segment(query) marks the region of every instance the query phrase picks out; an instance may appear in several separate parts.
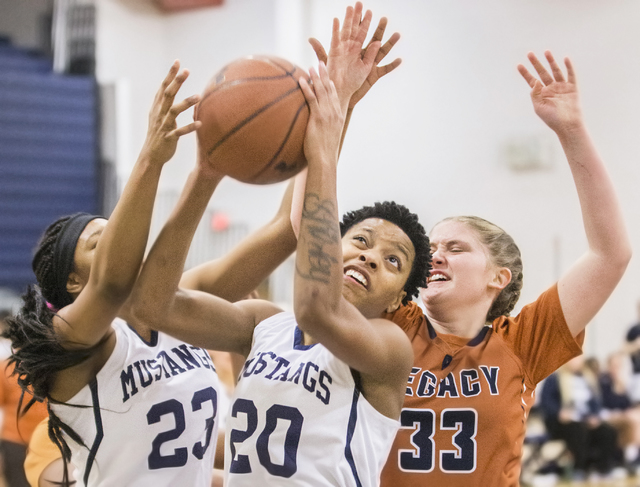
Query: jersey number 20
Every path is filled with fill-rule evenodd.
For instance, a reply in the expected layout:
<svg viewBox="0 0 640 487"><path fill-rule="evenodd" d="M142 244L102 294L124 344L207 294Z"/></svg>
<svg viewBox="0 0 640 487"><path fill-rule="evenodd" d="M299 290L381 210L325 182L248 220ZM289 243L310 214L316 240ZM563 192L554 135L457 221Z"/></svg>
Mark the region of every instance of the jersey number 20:
<svg viewBox="0 0 640 487"><path fill-rule="evenodd" d="M260 464L272 475L285 478L291 477L297 470L297 452L304 418L298 409L284 405L274 404L266 412L265 427L256 440L256 450ZM230 473L243 474L253 472L248 455L236 454L236 443L241 443L248 439L255 433L258 423L258 411L253 401L240 398L234 402L230 415L236 419L240 413L246 415L246 430L232 429L229 436L229 441L232 459L230 467ZM273 463L269 451L269 436L275 431L279 419L289 421L289 425L285 435L283 464Z"/></svg>

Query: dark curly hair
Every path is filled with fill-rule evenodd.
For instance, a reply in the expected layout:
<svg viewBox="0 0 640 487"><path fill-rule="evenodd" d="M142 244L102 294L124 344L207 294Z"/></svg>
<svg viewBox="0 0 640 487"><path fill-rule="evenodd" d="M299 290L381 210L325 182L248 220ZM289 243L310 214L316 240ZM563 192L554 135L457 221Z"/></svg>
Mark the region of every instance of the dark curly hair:
<svg viewBox="0 0 640 487"><path fill-rule="evenodd" d="M425 287L431 266L431 259L429 239L423 226L419 222L417 215L409 211L407 207L391 201L377 202L372 206L365 206L358 210L352 211L345 214L340 225L341 235L344 236L347 231L356 224L370 218L379 218L390 222L399 227L410 239L414 247L415 257L410 274L404 287L406 295L401 304L406 304L414 297L418 295L419 288Z"/></svg>

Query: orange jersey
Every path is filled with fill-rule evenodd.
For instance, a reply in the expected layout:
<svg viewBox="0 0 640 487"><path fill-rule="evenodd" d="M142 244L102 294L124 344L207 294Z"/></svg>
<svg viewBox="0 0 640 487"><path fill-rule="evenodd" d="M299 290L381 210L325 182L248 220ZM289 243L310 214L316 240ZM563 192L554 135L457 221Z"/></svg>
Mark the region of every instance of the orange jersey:
<svg viewBox="0 0 640 487"><path fill-rule="evenodd" d="M0 439L24 445L28 443L32 433L40 421L49 416L45 404L39 402L34 403L24 416L19 416L18 411L18 405L22 391L17 381L17 376L12 374L13 370L13 366L8 366L8 361L0 362L0 406L4 412L4 418L0 435ZM22 408L31 400L32 396L25 392L22 404Z"/></svg>
<svg viewBox="0 0 640 487"><path fill-rule="evenodd" d="M401 426L382 474L382 487L416 486L501 486L519 486L520 463L527 416L534 401L534 391L536 384L566 362L581 353L583 333L574 339L565 321L555 284L515 317L500 317L471 340L451 335L437 335L415 302L403 307L388 317L405 330L412 342L415 359L407 387L401 418Z"/></svg>

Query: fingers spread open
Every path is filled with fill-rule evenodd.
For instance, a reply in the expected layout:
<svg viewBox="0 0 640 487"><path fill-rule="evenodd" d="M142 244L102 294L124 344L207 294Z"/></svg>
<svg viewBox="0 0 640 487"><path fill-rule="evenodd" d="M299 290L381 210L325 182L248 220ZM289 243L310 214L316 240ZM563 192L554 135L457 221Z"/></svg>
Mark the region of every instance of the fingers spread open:
<svg viewBox="0 0 640 487"><path fill-rule="evenodd" d="M389 38L387 42L382 45L376 57L375 62L377 65L385 57L396 44L400 38L400 33L396 32Z"/></svg>
<svg viewBox="0 0 640 487"><path fill-rule="evenodd" d="M324 73L324 76L322 77L312 68L310 72L311 79L314 87L315 94L317 98L319 103L322 103L324 99L328 96L327 91L328 86L326 83L329 78L324 63L319 63L319 68L320 73Z"/></svg>
<svg viewBox="0 0 640 487"><path fill-rule="evenodd" d="M156 95L158 97L162 96L166 89L174 79L179 71L180 65L179 60L175 60L170 68L170 69L165 78L162 82L160 87Z"/></svg>
<svg viewBox="0 0 640 487"><path fill-rule="evenodd" d="M324 48L320 42L315 38L310 38L309 41L317 57L318 61L327 62L327 54Z"/></svg>
<svg viewBox="0 0 640 487"><path fill-rule="evenodd" d="M359 24L359 25L355 31L355 41L362 45L364 44L372 19L372 12L369 10L367 10L363 19Z"/></svg>
<svg viewBox="0 0 640 487"><path fill-rule="evenodd" d="M554 80L553 78L542 64L535 55L533 52L528 53L528 58L532 64L536 71L540 77L541 81L546 85L551 84Z"/></svg>
<svg viewBox="0 0 640 487"><path fill-rule="evenodd" d="M353 7L349 6L346 10L345 16L342 27L340 31L340 40L345 41L349 39L351 34L351 30L353 21L354 12ZM335 26L335 21L334 24Z"/></svg>
<svg viewBox="0 0 640 487"><path fill-rule="evenodd" d="M163 96L161 109L161 113L166 113L172 106L176 95L182 85L189 75L189 71L185 69L179 74L178 74L164 91Z"/></svg>
<svg viewBox="0 0 640 487"><path fill-rule="evenodd" d="M547 50L545 52L545 56L549 64L553 74L554 79L559 82L565 81L563 73L559 66L555 60L551 52Z"/></svg>
<svg viewBox="0 0 640 487"><path fill-rule="evenodd" d="M402 61L401 58L396 58L394 61L386 65L378 67L378 77L381 77L391 72L396 69L400 65Z"/></svg>
<svg viewBox="0 0 640 487"><path fill-rule="evenodd" d="M331 46L330 49L335 49L339 46L341 38L340 24L338 19L334 17L333 21L332 32L331 42Z"/></svg>
<svg viewBox="0 0 640 487"><path fill-rule="evenodd" d="M357 2L354 9L353 16L351 19L351 25L347 26L349 28L350 32L349 38L356 38L359 27L362 21L362 16L363 6L361 2Z"/></svg>
<svg viewBox="0 0 640 487"><path fill-rule="evenodd" d="M576 82L577 82L575 73L571 60L567 57L565 57L564 60L565 65L567 69L567 72L568 82L572 84L576 84Z"/></svg>
<svg viewBox="0 0 640 487"><path fill-rule="evenodd" d="M182 127L178 128L167 134L167 137L180 137L195 131L202 125L202 121L196 121Z"/></svg>
<svg viewBox="0 0 640 487"><path fill-rule="evenodd" d="M386 17L382 17L379 21L378 25L371 38L370 42L378 41L382 41L387 26L388 20Z"/></svg>
<svg viewBox="0 0 640 487"><path fill-rule="evenodd" d="M536 80L536 78L532 75L531 74L524 65L518 63L517 68L519 72L531 88L533 88L535 84Z"/></svg>
<svg viewBox="0 0 640 487"><path fill-rule="evenodd" d="M173 105L169 111L169 118L172 117L174 121L178 115L196 104L200 101L200 95L193 95L174 105Z"/></svg>
<svg viewBox="0 0 640 487"><path fill-rule="evenodd" d="M298 81L307 102L312 110L317 106L317 101L314 90L309 83L304 77L300 77Z"/></svg>
<svg viewBox="0 0 640 487"><path fill-rule="evenodd" d="M367 48L363 60L364 65L369 67L369 70L373 65L375 60L381 46L379 41L371 43Z"/></svg>

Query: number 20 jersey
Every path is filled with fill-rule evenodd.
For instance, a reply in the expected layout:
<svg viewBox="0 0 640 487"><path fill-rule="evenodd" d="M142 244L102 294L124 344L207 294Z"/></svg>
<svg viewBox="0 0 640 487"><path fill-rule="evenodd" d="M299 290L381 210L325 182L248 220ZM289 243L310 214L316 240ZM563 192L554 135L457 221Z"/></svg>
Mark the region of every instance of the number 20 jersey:
<svg viewBox="0 0 640 487"><path fill-rule="evenodd" d="M583 333L573 338L565 321L556 286L552 286L533 303L524 307L517 317L500 317L471 340L451 335L438 335L414 302L408 304L389 317L403 328L411 340L414 352L414 365L408 381L401 419L401 427L382 475L382 487L444 486L457 487L514 487L519 485L520 465L527 416L534 401L534 391L537 383L580 352Z"/></svg>
<svg viewBox="0 0 640 487"><path fill-rule="evenodd" d="M116 319L113 323L117 339L114 350L94 381L85 387L66 404L83 406L52 405L56 414L82 438L87 447L82 447L66 436L66 440L72 451L72 462L77 470L78 486L147 486L156 487L171 486L210 487L218 425L218 377L207 351L187 344L162 333L152 332L151 342L146 342L122 320Z"/></svg>
<svg viewBox="0 0 640 487"><path fill-rule="evenodd" d="M337 358L321 344L305 345L292 313L279 313L259 323L255 329L252 348L240 375L226 426L225 445L225 468L227 487L250 486L377 486L382 468L399 425L398 421L382 415L361 395L349 366Z"/></svg>

